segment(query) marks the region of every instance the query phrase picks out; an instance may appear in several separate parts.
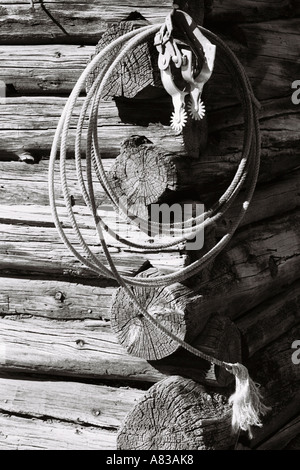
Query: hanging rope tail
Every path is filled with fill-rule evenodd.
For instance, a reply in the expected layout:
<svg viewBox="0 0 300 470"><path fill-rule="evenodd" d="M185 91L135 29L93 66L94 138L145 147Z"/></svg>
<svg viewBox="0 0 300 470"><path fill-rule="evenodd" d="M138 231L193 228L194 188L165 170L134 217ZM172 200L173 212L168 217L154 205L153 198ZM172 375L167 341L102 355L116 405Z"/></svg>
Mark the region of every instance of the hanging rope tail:
<svg viewBox="0 0 300 470"><path fill-rule="evenodd" d="M208 265L228 244L246 213L255 189L259 171L260 155L260 136L256 102L249 80L237 58L224 42L208 30L198 27L200 31L222 51L230 64L225 64L236 82L243 108L245 134L241 160L231 183L225 192L213 206L203 215L174 225L175 238L170 241L151 244L133 242L121 237L108 227L98 213L94 191L92 170L94 170L98 180L115 208L124 216L124 220L135 223L136 218L118 198L110 184L103 166L100 149L97 123L101 98L106 85L118 64L138 45L155 35L160 29L162 25L150 25L127 33L113 41L94 57L80 76L66 104L57 127L51 151L49 165L49 200L56 228L62 240L73 255L88 268L99 275L115 279L126 292L140 313L159 330L189 352L213 364L224 368L235 376L236 385L234 394L230 397L229 402L232 406L232 425L234 432L245 431L252 437L251 426L262 426L261 418L269 409L262 404L260 390L249 376L248 370L241 364L230 364L208 355L189 344L168 330L142 306L130 286L140 286L151 288L170 285L176 282L181 282L198 273ZM131 278L119 274L109 251L104 234L104 230L124 244L135 248L159 251L167 247L174 246L212 225L222 218L245 185L246 188L238 217L234 224L218 243L198 260L183 268L176 273L149 278ZM84 200L92 215L98 236L108 263L109 268L91 251L84 238L76 220L71 200L66 171L67 139L74 108L88 77L105 58L104 64L85 98L77 124L75 146L75 160L78 180ZM65 204L70 221L83 254L78 251L70 241L59 218L56 204L55 189L55 161L60 143L60 166L61 186ZM81 162L81 144L84 123L90 106L86 144L86 185ZM180 10L176 10L177 19L189 30L189 37L195 28L191 18ZM163 223L156 223L158 229L167 229ZM149 221L144 221L146 228Z"/></svg>
<svg viewBox="0 0 300 470"><path fill-rule="evenodd" d="M229 402L232 406L232 426L234 431L236 432L240 429L248 432L250 438L253 438L251 427L256 426L261 427L262 423L260 417L265 415L270 409L263 404L261 400L262 398L258 385L253 382L249 375L247 368L241 364L238 363L234 364L228 364L227 370L235 376L236 383L235 388L235 393L229 398Z"/></svg>

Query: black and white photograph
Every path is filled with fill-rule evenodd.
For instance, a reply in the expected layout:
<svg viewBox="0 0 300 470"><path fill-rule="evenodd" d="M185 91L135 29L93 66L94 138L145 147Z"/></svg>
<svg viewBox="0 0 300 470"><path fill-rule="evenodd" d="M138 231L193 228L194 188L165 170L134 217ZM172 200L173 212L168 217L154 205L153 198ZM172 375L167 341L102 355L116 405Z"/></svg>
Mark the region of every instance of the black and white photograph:
<svg viewBox="0 0 300 470"><path fill-rule="evenodd" d="M300 0L109 0L6 0L0 3L0 451L99 451L100 465L143 468L167 465L200 467L203 451L300 450Z"/></svg>

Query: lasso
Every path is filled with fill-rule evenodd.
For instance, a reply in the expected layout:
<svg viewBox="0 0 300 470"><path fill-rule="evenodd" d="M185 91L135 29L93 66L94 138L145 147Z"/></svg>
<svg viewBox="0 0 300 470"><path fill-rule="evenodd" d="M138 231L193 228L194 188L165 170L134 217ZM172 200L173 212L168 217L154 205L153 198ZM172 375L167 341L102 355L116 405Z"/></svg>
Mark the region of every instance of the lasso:
<svg viewBox="0 0 300 470"><path fill-rule="evenodd" d="M257 103L247 76L243 68L234 54L223 41L210 31L200 27L196 29L190 17L177 9L173 14L180 20L191 25L189 33L190 38L198 31L214 44L226 58L227 66L238 86L244 119L244 139L241 159L234 177L226 191L212 207L203 215L181 222L174 223L173 232L176 236L169 241L161 243L136 243L125 239L116 234L107 226L97 211L93 186L92 169L95 171L97 178L116 210L120 211L128 221L135 223L136 215L130 213L127 207L120 202L105 173L101 157L97 124L103 92L117 65L137 46L155 36L161 30L162 25L146 26L130 32L116 39L95 56L80 76L65 106L56 131L51 151L49 167L49 198L55 225L64 243L75 257L88 268L100 275L115 279L126 291L142 315L158 329L191 353L231 372L236 377L236 390L230 399L233 411L232 421L234 429L250 430L253 425L261 426L260 416L268 410L260 401L261 396L258 389L249 376L247 369L242 364L230 364L203 353L169 331L162 325L142 306L129 286L153 287L170 285L176 282L181 282L194 275L204 268L221 252L231 239L248 209L256 186L259 171L260 157L260 134L256 107ZM132 247L158 251L187 240L222 218L240 192L243 187L245 191L239 214L234 224L221 240L200 259L181 269L177 272L152 278L131 278L118 273L107 246L104 233L106 231L124 244ZM84 88L88 77L99 64L102 68L85 98L77 124L75 144L75 157L77 176L84 200L92 215L100 242L108 262L109 268L98 259L86 243L75 218L68 186L66 167L67 141L70 124L74 109L80 94ZM70 221L85 256L81 255L69 240L59 219L55 198L54 170L57 153L60 147L60 168L61 182L64 199ZM81 158L81 145L84 123L90 107L87 134L86 157L86 165L87 185L84 180ZM148 228L148 221L142 221L142 228ZM158 228L164 230L164 224L155 223ZM115 50L121 46L121 51L116 54ZM199 102L198 112L202 109ZM196 53L200 54L200 50L196 48Z"/></svg>

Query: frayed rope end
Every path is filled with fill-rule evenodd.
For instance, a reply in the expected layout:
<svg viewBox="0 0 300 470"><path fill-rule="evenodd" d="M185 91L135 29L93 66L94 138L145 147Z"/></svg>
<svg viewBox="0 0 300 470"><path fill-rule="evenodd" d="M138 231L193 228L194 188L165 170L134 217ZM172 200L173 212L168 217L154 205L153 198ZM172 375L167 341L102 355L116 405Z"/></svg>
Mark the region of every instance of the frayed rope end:
<svg viewBox="0 0 300 470"><path fill-rule="evenodd" d="M250 377L247 368L241 364L238 363L234 364L226 364L226 369L235 376L236 385L235 393L229 398L229 402L232 406L232 426L235 433L239 430L247 431L251 440L253 436L251 429L252 426L262 427L260 416L264 416L272 408L267 407L261 402L262 396L259 390L259 385L254 383Z"/></svg>

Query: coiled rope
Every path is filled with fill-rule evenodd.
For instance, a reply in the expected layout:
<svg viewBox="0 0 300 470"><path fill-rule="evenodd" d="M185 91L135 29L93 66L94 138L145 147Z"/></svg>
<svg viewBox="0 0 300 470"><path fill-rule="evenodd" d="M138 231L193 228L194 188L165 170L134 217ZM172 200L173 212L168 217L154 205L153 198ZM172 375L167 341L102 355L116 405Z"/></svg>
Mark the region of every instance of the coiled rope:
<svg viewBox="0 0 300 470"><path fill-rule="evenodd" d="M240 364L230 364L203 353L169 331L154 318L140 303L130 286L154 287L171 285L176 282L181 282L196 274L206 266L221 252L231 239L244 216L252 199L258 177L260 157L260 136L255 97L248 79L243 68L234 54L223 41L210 31L200 27L201 32L223 52L233 77L237 81L243 112L245 128L242 155L236 173L229 187L217 202L203 215L179 223L174 223L174 233L179 236L165 243L142 244L129 241L121 237L108 227L98 213L94 195L92 169L94 168L97 178L116 210L120 211L126 220L135 223L136 215L131 213L125 205L120 202L109 182L102 163L97 124L100 104L104 89L116 67L135 47L153 36L160 29L162 25L153 25L143 27L125 34L115 40L94 57L80 76L65 106L55 133L49 161L49 199L56 228L66 246L79 261L99 275L114 279L123 287L142 315L159 330L192 354L218 366L225 368L236 377L236 393L229 399L233 406L233 425L235 429L249 430L252 425L261 426L259 415L266 413L266 407L260 403L260 393L250 378L247 369ZM222 218L242 189L246 189L240 211L235 223L216 245L200 259L174 273L156 277L152 279L133 278L119 275L105 241L104 230L116 239L129 246L154 251L159 251L187 240ZM85 241L76 220L71 201L66 172L67 139L71 120L76 103L89 75L105 58L105 64L88 92L81 110L77 125L75 145L75 160L78 179L84 200L92 214L99 239L110 268L105 266L91 250ZM62 192L70 221L85 256L78 252L68 238L63 228L58 215L55 198L54 169L60 142L60 171ZM90 106L86 151L86 170L87 186L84 180L81 159L81 145L84 123ZM148 229L148 221L138 220L138 225ZM156 227L163 231L167 227L162 223L156 223ZM121 51L114 55L114 51L121 46Z"/></svg>

